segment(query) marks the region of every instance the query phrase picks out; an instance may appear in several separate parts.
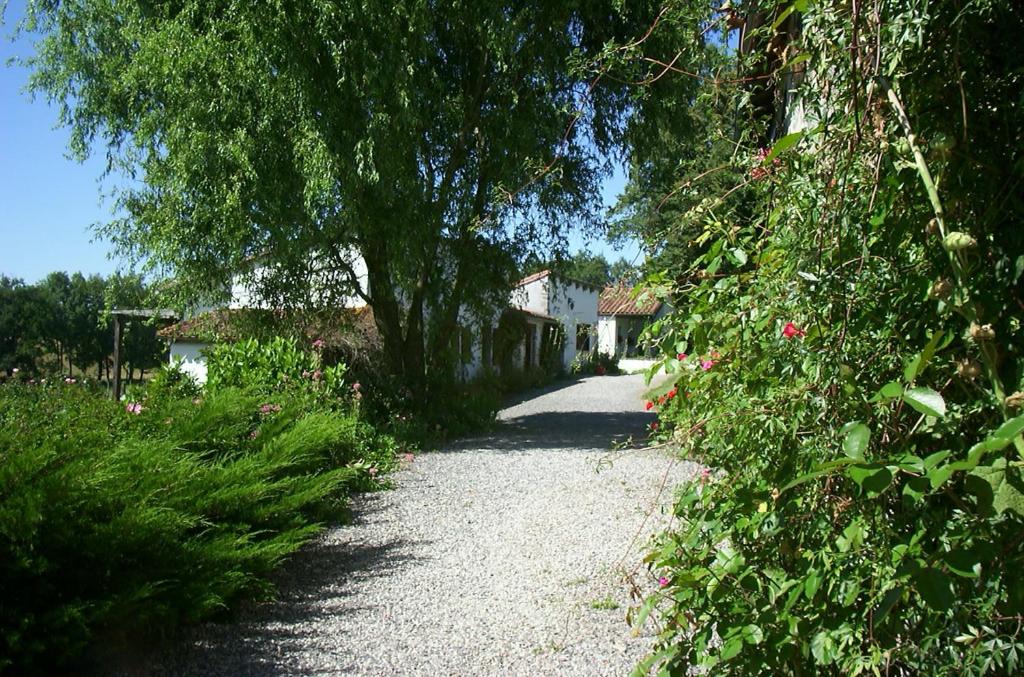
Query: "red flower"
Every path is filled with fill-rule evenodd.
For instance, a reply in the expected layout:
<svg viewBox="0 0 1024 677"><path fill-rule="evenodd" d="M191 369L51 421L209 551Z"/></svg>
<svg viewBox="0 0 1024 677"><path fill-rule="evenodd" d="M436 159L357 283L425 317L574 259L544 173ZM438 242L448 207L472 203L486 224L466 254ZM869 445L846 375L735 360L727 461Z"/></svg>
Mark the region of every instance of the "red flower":
<svg viewBox="0 0 1024 677"><path fill-rule="evenodd" d="M678 353L677 355L677 359L678 361L682 361L686 359L688 354L684 353Z"/></svg>
<svg viewBox="0 0 1024 677"><path fill-rule="evenodd" d="M651 423L650 428L653 431L657 431L659 426L658 422L655 422Z"/></svg>
<svg viewBox="0 0 1024 677"><path fill-rule="evenodd" d="M646 410L648 410L652 409L653 405L653 402L649 401L647 401L645 407Z"/></svg>
<svg viewBox="0 0 1024 677"><path fill-rule="evenodd" d="M677 395L678 391L677 387L673 387L667 394L667 398L670 399L674 398Z"/></svg>
<svg viewBox="0 0 1024 677"><path fill-rule="evenodd" d="M788 322L782 330L782 334L785 338L790 339L797 337L802 337L806 336L806 331L795 326L792 322Z"/></svg>

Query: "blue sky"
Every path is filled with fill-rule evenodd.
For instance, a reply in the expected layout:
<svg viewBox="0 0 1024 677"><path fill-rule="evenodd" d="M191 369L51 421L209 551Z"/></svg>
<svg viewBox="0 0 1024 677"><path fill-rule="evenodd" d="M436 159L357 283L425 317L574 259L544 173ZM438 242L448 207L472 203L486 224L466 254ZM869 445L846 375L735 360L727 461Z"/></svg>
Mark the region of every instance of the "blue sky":
<svg viewBox="0 0 1024 677"><path fill-rule="evenodd" d="M9 40L15 24L23 18L24 0L14 0L7 6L0 35L0 145L0 274L34 283L56 269L74 272L109 274L121 267L118 261L109 260L110 245L95 238L91 226L111 219L112 201L102 199L114 186L111 180L99 183L105 164L101 153L80 164L67 157L68 132L57 126L59 111L40 98L32 101L24 91L29 72L22 67L5 65L10 58L28 56L33 52L32 39ZM578 236L571 239L573 250L583 248L602 253L611 261L623 256L630 260L639 259L637 246L633 245L618 253L605 243L585 243ZM606 203L611 204L622 187L624 179L620 172L603 186Z"/></svg>

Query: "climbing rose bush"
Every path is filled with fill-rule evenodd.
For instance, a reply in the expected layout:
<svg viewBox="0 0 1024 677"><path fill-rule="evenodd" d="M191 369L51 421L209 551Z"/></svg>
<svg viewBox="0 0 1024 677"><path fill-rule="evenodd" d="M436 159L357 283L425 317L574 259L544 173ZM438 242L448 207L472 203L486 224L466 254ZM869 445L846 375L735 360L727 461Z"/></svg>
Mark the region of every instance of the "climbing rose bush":
<svg viewBox="0 0 1024 677"><path fill-rule="evenodd" d="M802 31L781 62L807 56L802 113L808 126L781 138L734 190L707 199L715 206L678 218L701 229L675 245L692 247L687 265L651 277L679 312L652 327L668 377L647 395L661 418L655 438L677 443L681 453L710 469L679 490L675 525L649 547L647 579L636 586L654 591L630 612L632 622L657 627L657 647L635 673L686 674L694 665L715 675L1019 675L1024 642L1024 341L1020 319L1024 271L1024 192L1024 112L1006 87L1018 82L1024 62L1010 47L1024 30L1024 11L1003 2L909 4L884 0L867 13L826 3L796 3ZM737 86L717 130L740 146L753 149L764 129L735 118L750 92ZM730 85L719 80L708 96L729 97ZM700 356L696 365L678 358L682 352ZM663 401L672 388L691 393ZM852 35L862 39L850 56Z"/></svg>

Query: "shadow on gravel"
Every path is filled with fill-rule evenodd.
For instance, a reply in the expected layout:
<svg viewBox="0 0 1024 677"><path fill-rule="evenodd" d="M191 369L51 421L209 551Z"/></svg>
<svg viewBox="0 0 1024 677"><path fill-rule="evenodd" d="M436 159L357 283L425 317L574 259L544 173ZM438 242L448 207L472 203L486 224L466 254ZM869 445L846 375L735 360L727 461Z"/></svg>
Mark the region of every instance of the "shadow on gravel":
<svg viewBox="0 0 1024 677"><path fill-rule="evenodd" d="M503 409L514 407L527 401L574 386L581 382L586 377L580 376L569 376L556 381L546 386L517 393L510 395L502 400L501 407Z"/></svg>
<svg viewBox="0 0 1024 677"><path fill-rule="evenodd" d="M488 435L461 440L448 446L445 451L487 450L514 453L543 449L548 450L580 451L607 450L632 438L634 446L643 446L647 436L646 427L657 418L652 414L645 412L614 412L560 411L537 413L500 421Z"/></svg>
<svg viewBox="0 0 1024 677"><path fill-rule="evenodd" d="M431 552L433 542L396 539L383 545L368 545L344 542L314 541L295 554L271 577L278 591L275 601L262 604L243 604L238 612L220 622L207 622L171 638L161 647L151 647L147 654L103 656L104 668L95 673L107 677L161 677L203 675L240 675L266 677L306 674L291 658L309 651L311 646L323 645L314 621L360 610L365 607L353 606L349 599L361 580L388 575L423 559L415 553ZM353 510L352 523L379 509L371 499L364 508ZM346 638L338 636L331 642L344 642Z"/></svg>

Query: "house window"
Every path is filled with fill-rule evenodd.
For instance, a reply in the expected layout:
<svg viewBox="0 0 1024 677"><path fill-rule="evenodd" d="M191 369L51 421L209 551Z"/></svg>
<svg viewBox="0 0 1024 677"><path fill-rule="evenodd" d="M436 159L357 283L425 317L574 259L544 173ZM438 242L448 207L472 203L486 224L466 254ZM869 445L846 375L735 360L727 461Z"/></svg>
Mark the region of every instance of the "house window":
<svg viewBox="0 0 1024 677"><path fill-rule="evenodd" d="M591 343L592 325L588 324L578 323L576 331L576 352L589 352L591 349Z"/></svg>

